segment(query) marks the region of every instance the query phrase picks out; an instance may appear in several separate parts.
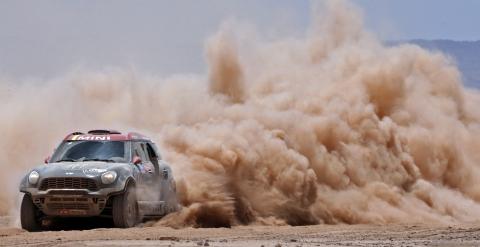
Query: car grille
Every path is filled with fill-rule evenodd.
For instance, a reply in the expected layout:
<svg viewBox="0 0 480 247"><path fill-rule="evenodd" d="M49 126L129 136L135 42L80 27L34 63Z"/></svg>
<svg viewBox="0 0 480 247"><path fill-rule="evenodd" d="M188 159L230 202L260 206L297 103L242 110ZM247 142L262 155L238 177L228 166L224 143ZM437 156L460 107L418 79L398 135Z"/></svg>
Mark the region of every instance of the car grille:
<svg viewBox="0 0 480 247"><path fill-rule="evenodd" d="M39 189L41 190L56 189L87 189L91 191L98 191L98 187L96 182L92 179L88 178L80 178L65 177L61 178L47 178L43 179Z"/></svg>
<svg viewBox="0 0 480 247"><path fill-rule="evenodd" d="M47 203L47 207L52 210L59 210L64 209L75 210L89 210L90 208L88 204L76 203Z"/></svg>

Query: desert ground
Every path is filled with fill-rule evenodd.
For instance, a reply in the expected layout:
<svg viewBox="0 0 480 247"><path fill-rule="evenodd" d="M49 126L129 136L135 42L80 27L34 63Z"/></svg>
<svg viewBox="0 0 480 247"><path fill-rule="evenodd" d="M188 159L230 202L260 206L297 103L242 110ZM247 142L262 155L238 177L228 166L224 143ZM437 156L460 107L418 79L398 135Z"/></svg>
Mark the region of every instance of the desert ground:
<svg viewBox="0 0 480 247"><path fill-rule="evenodd" d="M141 226L129 229L99 228L80 230L66 230L29 233L15 227L7 226L8 219L3 218L0 230L0 246L7 246L147 246L256 246L260 247L297 246L480 246L480 225L433 225L413 224L401 225L397 224L375 225L325 225L303 226L238 226L230 228L189 228L175 229L164 227L147 227Z"/></svg>

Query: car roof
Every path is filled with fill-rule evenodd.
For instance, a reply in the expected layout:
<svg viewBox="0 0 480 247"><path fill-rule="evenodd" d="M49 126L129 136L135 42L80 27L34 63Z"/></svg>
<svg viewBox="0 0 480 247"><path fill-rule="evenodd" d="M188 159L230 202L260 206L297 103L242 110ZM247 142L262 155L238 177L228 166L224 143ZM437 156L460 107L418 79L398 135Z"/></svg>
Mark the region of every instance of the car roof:
<svg viewBox="0 0 480 247"><path fill-rule="evenodd" d="M134 132L130 132L124 133L114 130L109 130L97 129L95 130L91 130L86 133L80 132L74 132L68 135L64 139L64 141L70 141L89 140L110 141L108 140L115 141L122 141L139 140L152 142L149 138L141 134Z"/></svg>

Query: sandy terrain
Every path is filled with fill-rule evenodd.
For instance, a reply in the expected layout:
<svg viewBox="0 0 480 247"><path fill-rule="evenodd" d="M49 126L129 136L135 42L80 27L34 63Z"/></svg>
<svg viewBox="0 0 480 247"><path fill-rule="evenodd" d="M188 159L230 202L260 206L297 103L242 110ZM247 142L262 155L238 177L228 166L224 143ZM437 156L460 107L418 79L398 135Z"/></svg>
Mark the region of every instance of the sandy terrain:
<svg viewBox="0 0 480 247"><path fill-rule="evenodd" d="M17 228L4 226L0 228L0 246L120 246L259 246L387 246L480 246L480 225L472 225L432 226L422 225L317 225L312 226L291 227L287 226L244 226L229 228L196 229L192 228L176 229L161 227L138 227L130 229L116 229L100 228L87 230L54 231L34 233L29 233Z"/></svg>

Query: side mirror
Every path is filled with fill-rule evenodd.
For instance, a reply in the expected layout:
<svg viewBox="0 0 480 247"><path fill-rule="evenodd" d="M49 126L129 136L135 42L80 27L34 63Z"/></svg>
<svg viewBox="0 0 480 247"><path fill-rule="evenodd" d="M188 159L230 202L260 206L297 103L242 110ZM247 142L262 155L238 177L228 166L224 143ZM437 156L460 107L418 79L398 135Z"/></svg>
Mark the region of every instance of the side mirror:
<svg viewBox="0 0 480 247"><path fill-rule="evenodd" d="M135 164L136 165L141 163L142 161L140 157L136 156L134 156L133 160L133 164Z"/></svg>
<svg viewBox="0 0 480 247"><path fill-rule="evenodd" d="M50 159L51 159L51 156L49 156L45 158L44 163L47 164L48 164Z"/></svg>

